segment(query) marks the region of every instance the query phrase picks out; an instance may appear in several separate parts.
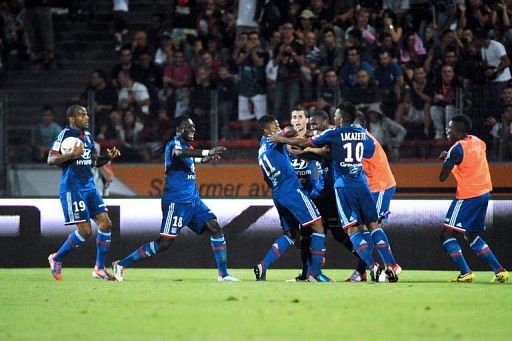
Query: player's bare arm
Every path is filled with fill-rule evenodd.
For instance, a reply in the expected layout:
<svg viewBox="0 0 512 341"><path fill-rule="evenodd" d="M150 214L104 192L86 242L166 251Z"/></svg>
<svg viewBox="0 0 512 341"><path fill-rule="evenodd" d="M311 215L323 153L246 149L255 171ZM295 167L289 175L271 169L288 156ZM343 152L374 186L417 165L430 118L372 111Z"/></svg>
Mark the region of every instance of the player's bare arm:
<svg viewBox="0 0 512 341"><path fill-rule="evenodd" d="M268 137L270 143L282 143L294 146L302 147L306 147L310 145L309 144L308 139L304 138L295 137L291 138L283 136L281 133L277 133Z"/></svg>
<svg viewBox="0 0 512 341"><path fill-rule="evenodd" d="M228 149L223 146L218 146L211 149L201 149L177 148L173 151L173 155L177 157L199 157L204 158L211 157L209 159L218 158Z"/></svg>
<svg viewBox="0 0 512 341"><path fill-rule="evenodd" d="M70 160L75 159L81 156L84 152L84 145L82 144L78 144L73 147L73 148L71 152L67 154L61 154L56 152L54 153L50 152L50 153L47 160L47 164L50 165L56 165L61 164Z"/></svg>

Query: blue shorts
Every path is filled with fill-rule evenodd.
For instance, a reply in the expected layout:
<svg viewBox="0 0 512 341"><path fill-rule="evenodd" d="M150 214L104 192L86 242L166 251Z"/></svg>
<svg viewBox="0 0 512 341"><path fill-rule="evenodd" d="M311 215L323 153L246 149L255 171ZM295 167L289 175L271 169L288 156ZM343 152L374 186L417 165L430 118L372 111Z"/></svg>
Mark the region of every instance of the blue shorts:
<svg viewBox="0 0 512 341"><path fill-rule="evenodd" d="M444 226L447 228L460 232L480 232L485 231L485 220L490 193L486 193L478 197L467 199L454 199L451 204L446 216Z"/></svg>
<svg viewBox="0 0 512 341"><path fill-rule="evenodd" d="M160 233L164 238L176 238L181 229L186 226L197 234L200 234L204 232L207 222L216 219L216 217L198 195L191 203L184 203L174 202L167 200L161 200L162 218Z"/></svg>
<svg viewBox="0 0 512 341"><path fill-rule="evenodd" d="M90 189L92 190L67 192L60 194L60 199L65 219L65 225L69 225L84 222L90 222L90 217L94 218L98 215L107 211L106 205L96 189Z"/></svg>
<svg viewBox="0 0 512 341"><path fill-rule="evenodd" d="M390 213L389 209L391 200L396 190L396 186L392 187L382 191L376 192L371 193L374 200L380 221L386 221L388 216Z"/></svg>
<svg viewBox="0 0 512 341"><path fill-rule="evenodd" d="M343 228L346 229L352 226L361 224L368 225L373 222L378 222L378 216L374 201L368 187L364 183L359 186L343 187L335 187L335 192L338 211L340 221Z"/></svg>
<svg viewBox="0 0 512 341"><path fill-rule="evenodd" d="M274 197L274 202L279 214L283 231L287 232L291 230L297 230L301 226L308 226L321 218L320 214L316 206L303 189L298 189L294 192L289 192L281 199Z"/></svg>

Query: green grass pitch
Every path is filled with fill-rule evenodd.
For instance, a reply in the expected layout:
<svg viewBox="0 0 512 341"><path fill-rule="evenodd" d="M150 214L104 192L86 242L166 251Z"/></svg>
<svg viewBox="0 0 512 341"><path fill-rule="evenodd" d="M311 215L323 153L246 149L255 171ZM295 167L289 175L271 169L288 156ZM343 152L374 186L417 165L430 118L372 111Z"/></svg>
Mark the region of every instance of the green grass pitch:
<svg viewBox="0 0 512 341"><path fill-rule="evenodd" d="M267 282L255 282L251 270L235 269L230 272L244 281L239 283L217 282L215 269L128 269L124 282L109 282L93 279L90 269L64 268L65 281L54 281L48 269L0 269L0 340L79 340L84 339L129 340L212 339L216 340L307 339L343 338L384 340L395 339L512 339L512 293L510 284L491 284L492 272L478 272L474 283L447 283L446 279L456 275L456 271L403 271L399 283L285 283L284 280L295 277L297 270L269 270ZM346 278L352 270L326 270L327 274L339 280Z"/></svg>

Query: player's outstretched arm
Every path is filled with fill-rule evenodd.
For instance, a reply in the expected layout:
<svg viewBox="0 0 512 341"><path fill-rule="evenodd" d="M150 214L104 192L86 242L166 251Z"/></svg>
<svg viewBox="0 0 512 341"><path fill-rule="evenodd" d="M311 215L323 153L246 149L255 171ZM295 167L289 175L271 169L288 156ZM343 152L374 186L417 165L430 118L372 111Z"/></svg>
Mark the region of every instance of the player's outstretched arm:
<svg viewBox="0 0 512 341"><path fill-rule="evenodd" d="M48 156L47 163L49 165L57 165L79 157L83 154L84 150L84 145L82 144L78 144L73 147L73 148L71 152L67 154L62 154L56 151L52 150L50 150L50 152Z"/></svg>
<svg viewBox="0 0 512 341"><path fill-rule="evenodd" d="M175 157L209 157L218 159L227 149L226 147L222 146L218 146L211 149L189 149L187 148L175 149L173 153Z"/></svg>
<svg viewBox="0 0 512 341"><path fill-rule="evenodd" d="M294 146L302 147L306 147L310 145L309 144L308 139L304 138L295 137L291 138L283 136L281 133L277 133L268 137L269 142L274 143L282 143Z"/></svg>

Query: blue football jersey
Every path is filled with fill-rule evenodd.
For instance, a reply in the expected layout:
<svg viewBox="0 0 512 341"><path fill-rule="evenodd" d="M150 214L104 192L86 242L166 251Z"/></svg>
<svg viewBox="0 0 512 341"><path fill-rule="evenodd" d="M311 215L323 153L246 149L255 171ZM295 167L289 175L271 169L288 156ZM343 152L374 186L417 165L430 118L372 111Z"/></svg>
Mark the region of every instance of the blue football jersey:
<svg viewBox="0 0 512 341"><path fill-rule="evenodd" d="M301 184L309 195L315 186L318 179L318 173L317 169L318 165L318 162L314 160L306 159L298 155L288 153L289 155L290 161Z"/></svg>
<svg viewBox="0 0 512 341"><path fill-rule="evenodd" d="M268 141L267 137L263 136L260 145L258 159L264 178L267 183L272 189L272 196L278 196L290 192L302 187L300 182L296 175L295 171L290 162L289 155L285 144L271 143Z"/></svg>
<svg viewBox="0 0 512 341"><path fill-rule="evenodd" d="M371 157L374 153L375 147L374 141L367 136L365 128L354 125L344 126L326 130L318 136L311 138L312 143L316 146L321 147L325 145L329 146L333 161L332 163L335 182L334 187L343 187L352 182L367 182L362 167L362 159Z"/></svg>
<svg viewBox="0 0 512 341"><path fill-rule="evenodd" d="M165 173L166 179L165 188L163 196L163 200L168 200L173 202L188 203L193 202L194 198L199 195L196 185L196 180L195 163L193 157L178 157L174 156L174 150L181 149L188 149L192 148L186 141L176 135L175 137L167 142L165 149Z"/></svg>
<svg viewBox="0 0 512 341"><path fill-rule="evenodd" d="M62 130L53 144L50 153L60 153L61 142L68 137L75 137L80 139L84 144L84 151L82 155L75 159L69 160L60 165L62 167L62 171L59 192L62 193L95 189L94 177L92 171L92 157L96 152L93 139L89 132L85 130L80 130L68 126Z"/></svg>

